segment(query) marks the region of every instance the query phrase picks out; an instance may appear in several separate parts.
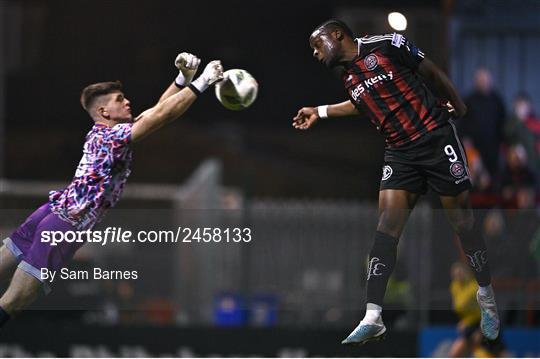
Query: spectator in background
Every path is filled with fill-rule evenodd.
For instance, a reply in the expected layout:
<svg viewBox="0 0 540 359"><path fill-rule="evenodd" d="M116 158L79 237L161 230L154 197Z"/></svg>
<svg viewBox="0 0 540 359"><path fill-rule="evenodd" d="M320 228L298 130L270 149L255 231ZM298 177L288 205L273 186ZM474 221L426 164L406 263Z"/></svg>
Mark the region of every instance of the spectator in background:
<svg viewBox="0 0 540 359"><path fill-rule="evenodd" d="M503 141L503 133L505 114L505 110L503 102L500 95L496 92L492 85L492 80L490 72L484 68L478 68L475 74L474 81L474 91L464 100L468 110L466 117L459 121L459 125L461 134L465 139L469 139L480 154L485 167L491 178L492 187L496 186L498 182L500 154L500 146Z"/></svg>
<svg viewBox="0 0 540 359"><path fill-rule="evenodd" d="M476 293L478 286L472 274L466 265L461 262L457 262L452 265L451 272L450 292L452 297L453 308L460 320L458 324L458 330L461 335L453 344L449 353L449 357L459 357L470 356L474 344L472 340L474 332L479 329L480 319L480 311L476 303Z"/></svg>
<svg viewBox="0 0 540 359"><path fill-rule="evenodd" d="M504 206L508 208L531 209L535 207L536 187L536 179L535 174L528 165L527 153L523 144L518 144L508 148L506 152L506 165L502 175L502 194Z"/></svg>
<svg viewBox="0 0 540 359"><path fill-rule="evenodd" d="M532 241L536 233L540 227L540 218L535 210L536 202L536 192L535 190L536 180L532 172L527 166L527 157L526 152L523 146L519 145L508 148L507 153L507 168L504 173L502 194L506 209L504 212L508 231L507 232L510 245L505 249L505 255L514 258L520 258L512 265L514 276L523 280L528 279L536 279L536 264L534 260L534 253L530 251Z"/></svg>
<svg viewBox="0 0 540 359"><path fill-rule="evenodd" d="M534 234L530 244L529 249L530 253L536 264L537 272L538 275L540 275L540 225ZM539 320L540 318L540 312L539 314Z"/></svg>
<svg viewBox="0 0 540 359"><path fill-rule="evenodd" d="M498 357L504 354L505 348L499 337L494 341L484 341L479 329L480 321L480 311L476 303L476 293L478 286L471 271L467 265L461 262L454 262L451 268L451 276L450 291L452 298L453 308L460 320L457 327L460 335L453 343L448 354L449 357L470 357L474 354L477 358L479 353L486 354L490 357Z"/></svg>
<svg viewBox="0 0 540 359"><path fill-rule="evenodd" d="M528 166L537 179L540 172L540 119L536 118L534 114L530 98L526 93L520 93L514 98L513 111L505 124L504 131L505 141L508 146L513 147L521 145L525 151L528 161Z"/></svg>

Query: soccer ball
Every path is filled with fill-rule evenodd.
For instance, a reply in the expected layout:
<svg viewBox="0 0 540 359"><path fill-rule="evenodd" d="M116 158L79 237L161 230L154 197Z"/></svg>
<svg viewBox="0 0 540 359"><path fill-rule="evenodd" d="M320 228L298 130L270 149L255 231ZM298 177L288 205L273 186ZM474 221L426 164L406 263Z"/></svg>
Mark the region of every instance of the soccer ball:
<svg viewBox="0 0 540 359"><path fill-rule="evenodd" d="M247 71L240 69L231 69L224 72L224 80L217 83L215 87L216 96L223 106L228 109L237 111L242 110L250 106L256 99L258 91L258 83Z"/></svg>

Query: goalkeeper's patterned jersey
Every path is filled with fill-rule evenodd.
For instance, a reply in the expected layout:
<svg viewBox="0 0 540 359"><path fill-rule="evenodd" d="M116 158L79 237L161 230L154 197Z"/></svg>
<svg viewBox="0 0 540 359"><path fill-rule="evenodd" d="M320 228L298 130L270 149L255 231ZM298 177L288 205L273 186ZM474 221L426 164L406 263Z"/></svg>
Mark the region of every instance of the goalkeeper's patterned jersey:
<svg viewBox="0 0 540 359"><path fill-rule="evenodd" d="M389 35L368 36L354 40L358 42L358 55L345 66L343 80L351 101L360 112L367 115L371 121L384 136L387 147L395 148L416 140L426 133L446 124L450 117L447 109L444 105L444 101L434 96L417 73L418 67L424 56L422 51L400 34L387 34Z"/></svg>
<svg viewBox="0 0 540 359"><path fill-rule="evenodd" d="M50 192L49 199L51 210L62 218L81 230L89 229L102 218L107 209L113 207L119 199L126 181L131 171L132 151L130 146L132 123L118 124L112 127L96 123L87 135L83 150L83 154L72 182L63 190Z"/></svg>

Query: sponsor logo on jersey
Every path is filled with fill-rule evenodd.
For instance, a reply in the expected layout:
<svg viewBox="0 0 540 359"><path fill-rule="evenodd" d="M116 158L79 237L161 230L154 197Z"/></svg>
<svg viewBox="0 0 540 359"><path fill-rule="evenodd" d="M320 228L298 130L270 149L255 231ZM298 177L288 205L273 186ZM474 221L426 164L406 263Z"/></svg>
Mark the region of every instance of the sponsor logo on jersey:
<svg viewBox="0 0 540 359"><path fill-rule="evenodd" d="M351 92L351 96L353 100L357 101L359 97L365 93L365 91L375 87L377 83L382 83L393 80L394 76L392 70L387 73L382 73L367 79L358 84Z"/></svg>
<svg viewBox="0 0 540 359"><path fill-rule="evenodd" d="M383 168L382 182L390 178L393 173L393 169L389 165L385 165Z"/></svg>
<svg viewBox="0 0 540 359"><path fill-rule="evenodd" d="M376 68L378 64L378 59L376 55L374 54L370 54L364 58L364 65L366 66L367 70L371 70L370 71Z"/></svg>
<svg viewBox="0 0 540 359"><path fill-rule="evenodd" d="M462 162L460 161L455 161L457 162L453 162L450 166L450 172L452 176L458 179L462 178L466 173L465 168Z"/></svg>

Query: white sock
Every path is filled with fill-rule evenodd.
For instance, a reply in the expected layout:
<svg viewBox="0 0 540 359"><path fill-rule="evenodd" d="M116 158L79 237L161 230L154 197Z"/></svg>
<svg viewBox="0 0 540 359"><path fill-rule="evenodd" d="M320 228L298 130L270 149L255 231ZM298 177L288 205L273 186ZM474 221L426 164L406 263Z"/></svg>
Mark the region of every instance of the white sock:
<svg viewBox="0 0 540 359"><path fill-rule="evenodd" d="M376 304L371 303L367 303L366 313L365 316L361 322L363 324L381 324L382 322L382 307Z"/></svg>
<svg viewBox="0 0 540 359"><path fill-rule="evenodd" d="M494 295L492 286L490 283L490 285L483 287L479 287L479 291L478 291L481 296L484 296L491 297Z"/></svg>

